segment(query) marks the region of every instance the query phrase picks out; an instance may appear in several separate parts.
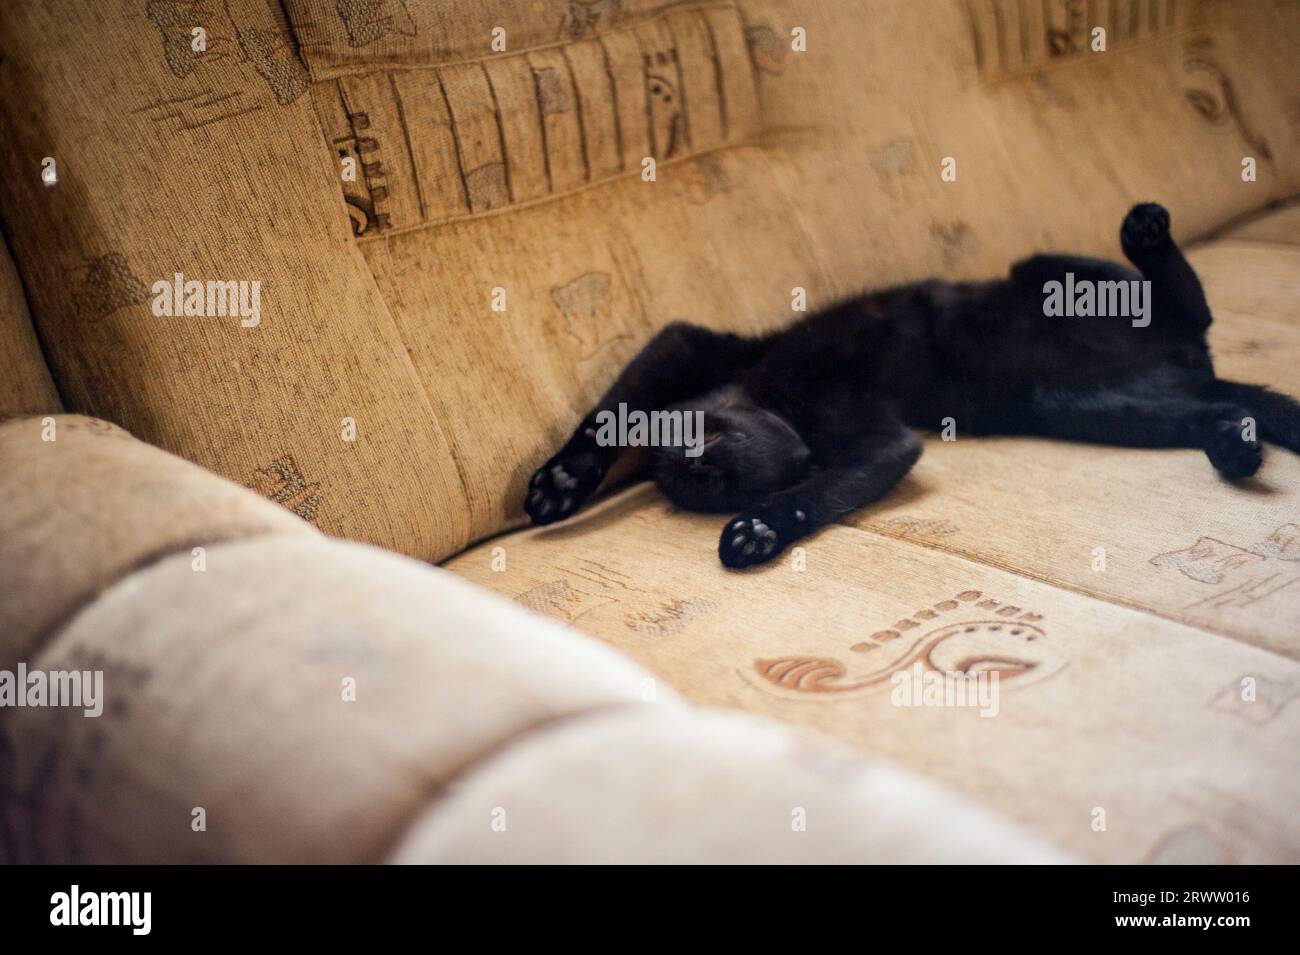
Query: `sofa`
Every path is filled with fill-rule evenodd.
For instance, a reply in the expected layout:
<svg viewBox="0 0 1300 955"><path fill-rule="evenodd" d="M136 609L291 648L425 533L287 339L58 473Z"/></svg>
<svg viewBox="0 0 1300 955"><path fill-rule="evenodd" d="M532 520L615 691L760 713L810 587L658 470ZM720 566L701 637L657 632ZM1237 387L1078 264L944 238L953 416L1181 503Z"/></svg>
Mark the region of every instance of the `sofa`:
<svg viewBox="0 0 1300 955"><path fill-rule="evenodd" d="M891 494L754 571L725 571L715 553L722 516L679 512L632 470L612 475L600 500L561 525L525 528L524 485L647 338L674 320L754 334L866 289L929 276L963 280L1004 274L1015 259L1047 249L1118 258L1118 222L1136 200L1166 204L1216 315L1210 338L1219 374L1296 392L1300 344L1300 94L1294 71L1300 6L1280 0L877 0L554 0L13 0L0 7L0 501L0 668L103 673L103 714L50 706L0 707L0 859L12 862L1297 862L1300 846L1300 459L1275 447L1250 482L1222 481L1198 451L1108 448L1022 438L927 438L920 464ZM999 673L998 712L896 704L892 676L912 670Z"/></svg>

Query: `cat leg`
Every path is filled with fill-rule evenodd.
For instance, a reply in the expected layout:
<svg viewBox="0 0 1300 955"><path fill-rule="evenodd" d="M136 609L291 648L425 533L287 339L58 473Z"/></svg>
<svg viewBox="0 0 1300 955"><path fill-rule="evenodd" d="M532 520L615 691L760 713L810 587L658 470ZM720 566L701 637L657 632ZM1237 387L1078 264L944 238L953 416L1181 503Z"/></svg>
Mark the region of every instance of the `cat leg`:
<svg viewBox="0 0 1300 955"><path fill-rule="evenodd" d="M1199 279L1170 234L1170 215L1164 207L1153 203L1135 205L1126 216L1121 227L1121 245L1125 255L1152 284L1153 299L1159 303L1161 317L1201 334L1211 325L1212 317Z"/></svg>
<svg viewBox="0 0 1300 955"><path fill-rule="evenodd" d="M838 518L883 497L913 466L923 450L918 436L899 422L865 435L825 456L825 463L812 469L808 477L768 498L751 511L740 514L724 527L719 544L719 558L726 567L738 569L769 561L790 544Z"/></svg>
<svg viewBox="0 0 1300 955"><path fill-rule="evenodd" d="M615 445L601 445L597 440L601 412L617 413L621 403L630 411L652 412L710 391L738 377L760 354L763 341L722 333L678 321L663 328L629 363L591 412L587 414L562 449L533 474L526 492L524 507L533 524L544 525L569 517L592 494L624 449Z"/></svg>
<svg viewBox="0 0 1300 955"><path fill-rule="evenodd" d="M1117 263L1101 259L1079 256L1056 254L1040 254L1014 263L1009 272L1009 278L1012 284L1039 294L1045 294L1044 285L1049 282L1064 282L1068 273L1073 273L1077 278L1095 281L1132 281L1140 277L1137 273Z"/></svg>
<svg viewBox="0 0 1300 955"><path fill-rule="evenodd" d="M1256 420L1260 434L1266 440L1300 454L1300 402L1289 396L1261 386L1240 383L1219 379L1210 386L1209 392L1219 399L1241 405Z"/></svg>
<svg viewBox="0 0 1300 955"><path fill-rule="evenodd" d="M1025 432L1070 440L1131 447L1190 447L1203 449L1214 467L1228 479L1248 478L1258 470L1262 459L1260 442L1247 427L1250 411L1238 402L1208 398L1187 390L1162 390L1163 379L1155 373L1149 379L1085 392L1041 389L1033 397L1021 423Z"/></svg>

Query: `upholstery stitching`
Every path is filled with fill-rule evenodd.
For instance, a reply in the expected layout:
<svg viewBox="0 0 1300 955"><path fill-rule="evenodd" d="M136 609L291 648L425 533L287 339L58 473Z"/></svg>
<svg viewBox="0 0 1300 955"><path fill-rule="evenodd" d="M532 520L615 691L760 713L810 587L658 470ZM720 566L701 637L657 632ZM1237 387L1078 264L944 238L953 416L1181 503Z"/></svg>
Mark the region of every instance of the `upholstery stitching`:
<svg viewBox="0 0 1300 955"><path fill-rule="evenodd" d="M362 62L343 66L337 64L329 74L317 73L306 55L301 56L306 62L313 82L327 82L378 71L393 72L414 72L480 63L501 55L493 53L481 56L408 65ZM599 40L610 34L634 29L638 26L678 13L689 12L705 12L717 10L740 10L735 2L694 2L690 0L680 0L629 21L617 23L583 36L581 40ZM505 55L522 56L566 46L578 41L568 38L512 49ZM318 51L327 56L332 48L323 44ZM317 48L299 46L299 50L317 54Z"/></svg>
<svg viewBox="0 0 1300 955"><path fill-rule="evenodd" d="M211 537L195 537L182 543L169 544L144 552L128 563L109 571L109 579L92 586L84 593L78 596L69 609L44 630L23 651L26 658L34 659L46 652L62 633L70 627L79 615L88 609L107 593L137 574L156 566L171 557L179 555L196 547L205 547L275 536L289 537L323 535L307 521L302 522L309 532L299 535L280 529L270 529L245 533L218 534Z"/></svg>
<svg viewBox="0 0 1300 955"><path fill-rule="evenodd" d="M592 716L602 718L612 714L629 712L645 704L627 702L608 702L593 704L585 708L543 717L501 737L424 787L405 824L394 826L394 833L367 864L381 864L389 861L395 852L402 847L420 822L447 801L453 790L468 778L485 769L519 745L526 745L532 737L545 734ZM588 639L600 639L584 633Z"/></svg>
<svg viewBox="0 0 1300 955"><path fill-rule="evenodd" d="M560 193L551 193L491 209L440 218L436 221L415 223L405 226L387 228L379 232L356 237L354 241L359 245L408 234L506 215L547 203L572 197L605 186L632 179L638 173L632 172L621 172L570 188ZM705 156L742 148L761 149L761 142L757 139L747 141L720 145L715 148L669 158L656 159L656 166L660 169L697 160Z"/></svg>

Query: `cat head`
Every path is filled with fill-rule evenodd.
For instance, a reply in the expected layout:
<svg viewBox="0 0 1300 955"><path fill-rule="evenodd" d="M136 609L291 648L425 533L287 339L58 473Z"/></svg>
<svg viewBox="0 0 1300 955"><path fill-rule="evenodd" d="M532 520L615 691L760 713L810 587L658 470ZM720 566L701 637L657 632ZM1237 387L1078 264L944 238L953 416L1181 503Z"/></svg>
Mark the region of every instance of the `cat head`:
<svg viewBox="0 0 1300 955"><path fill-rule="evenodd" d="M652 474L661 489L674 504L685 509L709 512L733 511L753 505L797 480L806 472L810 451L787 421L765 409L706 403L683 404L675 408L690 413L699 412L704 431L696 443L653 448Z"/></svg>

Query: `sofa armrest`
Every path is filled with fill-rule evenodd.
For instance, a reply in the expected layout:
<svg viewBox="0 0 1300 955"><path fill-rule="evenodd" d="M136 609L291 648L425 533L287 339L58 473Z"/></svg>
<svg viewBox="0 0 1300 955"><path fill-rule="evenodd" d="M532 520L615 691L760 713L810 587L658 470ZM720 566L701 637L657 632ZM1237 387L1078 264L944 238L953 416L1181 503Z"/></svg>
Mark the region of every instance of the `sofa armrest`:
<svg viewBox="0 0 1300 955"><path fill-rule="evenodd" d="M695 709L606 645L518 607L437 568L369 546L331 539L259 497L94 419L59 415L55 440L40 440L41 419L19 419L0 426L0 567L5 617L0 670L82 674L80 705L0 707L0 861L152 863L168 862L577 861L791 861L1051 860L1055 857L1000 822L900 770L828 752L822 744L762 720Z"/></svg>
<svg viewBox="0 0 1300 955"><path fill-rule="evenodd" d="M0 532L0 669L12 669L19 659L30 659L53 633L99 593L136 569L170 554L190 555L192 547L261 534L314 535L316 531L287 511L218 476L133 438L129 433L105 421L77 415L17 417L0 423Z"/></svg>

